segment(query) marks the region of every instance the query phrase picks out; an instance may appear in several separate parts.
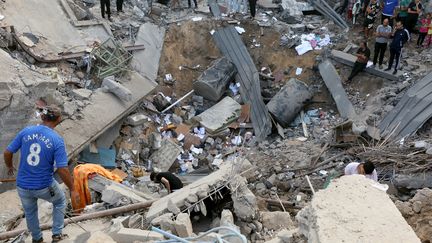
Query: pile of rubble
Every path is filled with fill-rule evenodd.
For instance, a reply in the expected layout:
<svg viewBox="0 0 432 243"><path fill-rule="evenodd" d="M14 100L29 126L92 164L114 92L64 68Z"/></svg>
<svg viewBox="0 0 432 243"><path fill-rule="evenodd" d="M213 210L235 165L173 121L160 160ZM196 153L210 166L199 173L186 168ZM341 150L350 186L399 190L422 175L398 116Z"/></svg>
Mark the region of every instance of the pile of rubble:
<svg viewBox="0 0 432 243"><path fill-rule="evenodd" d="M193 12L182 2L179 9L170 8L165 1L156 2L141 0L125 1L124 12L113 13L111 21L99 18L100 2L89 0L50 0L29 4L24 0L1 2L0 27L0 63L4 68L0 85L0 131L0 147L5 147L21 128L38 121L40 108L53 103L59 105L64 113L64 120L56 129L65 139L68 155L88 196L79 208L68 206L65 232L76 242L166 242L170 240L248 242L324 242L376 240L414 242L430 240L429 204L431 188L429 130L431 113L428 108L430 75L426 75L431 65L431 51L408 48L402 74L398 76L367 66L361 82L350 84L341 83L356 59L357 26L351 26L325 1L260 1L256 20L245 19L246 3L200 1ZM25 219L15 191L6 191L1 198L15 201L0 209L0 240L16 237L13 242L25 241ZM347 163L365 159L375 162L381 182L388 184L397 209L385 192L386 187L358 176L340 177ZM149 179L152 171L175 173L185 186L171 193L162 185ZM50 204L40 203L40 221L44 230L51 228ZM52 25L44 24L47 16L51 16ZM401 217L398 208L409 224ZM8 177L1 171L1 178Z"/></svg>

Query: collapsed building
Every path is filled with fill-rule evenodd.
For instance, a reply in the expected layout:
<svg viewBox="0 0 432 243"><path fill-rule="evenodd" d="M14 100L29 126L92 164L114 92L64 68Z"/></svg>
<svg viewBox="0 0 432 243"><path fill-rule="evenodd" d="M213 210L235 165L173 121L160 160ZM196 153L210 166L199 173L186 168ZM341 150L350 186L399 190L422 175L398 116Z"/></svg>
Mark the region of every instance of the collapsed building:
<svg viewBox="0 0 432 243"><path fill-rule="evenodd" d="M428 97L431 75L427 73L432 63L432 51L407 48L410 55L404 62L402 74L396 75L368 66L357 82L346 84L342 81L354 64L359 34L347 30L359 28L334 11L331 1L259 1L259 16L253 21L245 18L246 2L200 1L196 9L171 9L163 3L148 1L125 1L125 13L112 14L112 22L99 17L100 7L98 1L58 0L17 0L0 3L0 61L2 68L0 86L0 145L3 150L22 128L39 122L41 108L50 103L62 107L64 120L55 129L65 140L71 172L83 189L83 205L68 205L65 217L65 231L73 242L198 242L218 240L224 242L347 242L355 241L406 242L426 242L431 239L430 226L426 222L432 209L428 205L430 181L430 116ZM29 242L24 215L13 182L0 158L2 198L0 204L0 240L7 242ZM359 176L341 176L347 163L366 159L375 163L381 185ZM180 178L185 187L171 193L161 185L150 180L150 171L171 171ZM50 237L52 204L39 201L39 218L46 239Z"/></svg>

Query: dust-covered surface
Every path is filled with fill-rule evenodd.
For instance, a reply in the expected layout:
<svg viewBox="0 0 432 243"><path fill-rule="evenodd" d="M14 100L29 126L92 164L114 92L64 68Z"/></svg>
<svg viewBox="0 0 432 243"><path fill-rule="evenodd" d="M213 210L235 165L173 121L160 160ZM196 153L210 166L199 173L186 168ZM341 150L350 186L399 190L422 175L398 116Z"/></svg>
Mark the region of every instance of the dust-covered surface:
<svg viewBox="0 0 432 243"><path fill-rule="evenodd" d="M327 189L321 190L315 194L310 206L305 207L296 217L300 224L300 229L308 238L309 242L318 242L322 243L339 242L381 242L385 243L398 242L409 242L411 243L420 242L413 230L406 222L399 211L385 192L378 188L380 185L362 176L344 176L332 182Z"/></svg>

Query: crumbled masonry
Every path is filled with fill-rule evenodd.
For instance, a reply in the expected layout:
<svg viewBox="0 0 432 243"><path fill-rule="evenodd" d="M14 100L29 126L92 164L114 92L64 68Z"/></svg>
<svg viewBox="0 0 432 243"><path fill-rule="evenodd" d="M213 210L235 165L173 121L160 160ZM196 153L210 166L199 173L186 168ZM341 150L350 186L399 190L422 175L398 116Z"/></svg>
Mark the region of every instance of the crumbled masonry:
<svg viewBox="0 0 432 243"><path fill-rule="evenodd" d="M191 2L170 0L133 0L111 1L110 11L101 11L102 0L15 0L0 2L0 153L4 150L23 128L40 123L47 105L57 105L62 111L62 120L53 130L64 138L69 169L74 175L74 190L82 197L77 201L64 183L58 181L66 197L65 225L62 232L70 236L65 242L111 243L116 242L219 242L242 243L425 242L432 241L432 179L432 114L431 101L432 49L426 36L423 45L417 45L421 25L415 26L410 41L403 45L397 70L386 71L390 56L390 47L385 51L382 64L373 65L376 43L375 31L381 22L379 9L367 39L362 14L353 17L351 7L334 0L261 0L256 3L256 13L253 17L252 1L195 0ZM0 242L32 242L17 186L23 173L11 175L0 154ZM38 200L38 217L44 240L48 242L52 235L54 205L44 200ZM344 176L345 166L350 162L373 162L379 180L375 183L361 175ZM365 69L351 80L347 81L357 61L363 63L368 58ZM20 170L20 157L25 161L27 152L21 148L13 157L14 167ZM432 4L422 0L423 10L417 22L422 23L432 8ZM356 56L364 40L371 52L369 57ZM39 166L34 166L35 174L39 175ZM54 179L61 179L56 171Z"/></svg>

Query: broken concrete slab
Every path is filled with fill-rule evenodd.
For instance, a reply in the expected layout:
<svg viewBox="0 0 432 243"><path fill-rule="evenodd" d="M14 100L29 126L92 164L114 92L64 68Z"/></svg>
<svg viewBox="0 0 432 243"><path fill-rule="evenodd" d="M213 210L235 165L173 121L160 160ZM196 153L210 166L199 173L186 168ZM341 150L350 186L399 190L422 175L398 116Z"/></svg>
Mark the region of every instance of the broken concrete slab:
<svg viewBox="0 0 432 243"><path fill-rule="evenodd" d="M253 192L248 188L246 179L239 175L235 175L229 183L231 188L237 188L232 194L233 206L236 217L246 222L250 222L257 218L258 206L257 200Z"/></svg>
<svg viewBox="0 0 432 243"><path fill-rule="evenodd" d="M212 192L214 188L218 188L218 186L222 185L228 181L231 180L234 174L239 174L246 171L252 167L249 161L245 159L238 159L235 163L226 161L221 165L220 169L214 172L209 175L198 180L186 186L181 189L170 194L160 199L153 203L146 215L147 220L151 220L169 211L168 210L167 207L169 199L182 210L187 197L191 194L195 194L202 193L202 191L206 191L207 195Z"/></svg>
<svg viewBox="0 0 432 243"><path fill-rule="evenodd" d="M91 94L92 96L92 91L87 89L83 89L85 88L81 89L74 89L71 91L72 95L75 99L82 100L86 100L90 99Z"/></svg>
<svg viewBox="0 0 432 243"><path fill-rule="evenodd" d="M13 2L5 2L2 6L2 14L8 17L3 22L13 26L18 30L29 30L36 34L36 33L42 37L39 43L36 47L35 51L39 55L45 57L57 57L58 53L72 51L84 51L87 47L87 43L92 43L96 41L103 41L110 36L105 32L103 36L93 34L97 31L90 32L86 32L75 27L63 10L60 1L56 0L47 0L42 2L35 0L18 0ZM50 19L45 17L50 15Z"/></svg>
<svg viewBox="0 0 432 243"><path fill-rule="evenodd" d="M239 117L241 109L241 105L234 100L230 97L224 97L221 101L205 111L194 118L195 120L199 121L202 126L206 128L206 132L211 133L217 133L222 130L225 129L228 124L234 121Z"/></svg>
<svg viewBox="0 0 432 243"><path fill-rule="evenodd" d="M173 141L169 139L163 139L161 145L161 147L151 155L150 160L153 161L153 168L159 171L168 171L171 166L180 154L182 151L181 147L179 146Z"/></svg>
<svg viewBox="0 0 432 243"><path fill-rule="evenodd" d="M128 102L119 102L118 98L109 93L97 92L92 95L92 104L85 107L81 112L83 119L79 120L64 120L56 129L61 136L69 138L66 141L66 148L68 152L68 158L75 156L81 151L92 141L102 134L114 124L132 111L143 100L146 95L153 90L155 86L153 82L143 77L134 71L130 77L129 81L124 83L124 86L132 91L132 99Z"/></svg>
<svg viewBox="0 0 432 243"><path fill-rule="evenodd" d="M402 216L400 212L385 191L381 189L379 184L361 175L349 175L332 181L326 189L316 192L310 205L304 208L297 214L296 218L299 223L300 232L308 238L308 242L332 243L337 242L375 242L377 238L381 242L410 242L415 243L420 241L412 229Z"/></svg>
<svg viewBox="0 0 432 243"><path fill-rule="evenodd" d="M145 45L145 50L135 52L133 57L131 61L131 66L139 73L144 77L154 82L156 81L159 64L160 52L164 44L165 28L156 25L148 22L146 22L140 26L136 39L135 44L138 45Z"/></svg>
<svg viewBox="0 0 432 243"><path fill-rule="evenodd" d="M352 67L356 61L357 57L348 53L341 51L336 50L332 50L331 52L332 56L333 59L344 64ZM367 67L364 71L373 75L384 78L390 80L398 80L399 77L392 74L392 70L390 71L386 71L379 69L375 68Z"/></svg>
<svg viewBox="0 0 432 243"><path fill-rule="evenodd" d="M178 236L183 237L183 238L190 237L193 235L193 231L192 224L190 219L189 214L185 213L181 213L179 214L178 214L176 219L175 222L175 228Z"/></svg>
<svg viewBox="0 0 432 243"><path fill-rule="evenodd" d="M211 63L209 68L201 74L193 84L193 86L195 93L209 100L217 102L221 98L225 91L229 82L233 80L237 72L234 64L229 61L225 56L216 60Z"/></svg>
<svg viewBox="0 0 432 243"><path fill-rule="evenodd" d="M357 116L355 112L354 108L347 95L344 88L343 88L341 79L336 70L334 66L329 60L325 60L319 64L319 71L323 79L335 102L341 117L346 118L352 118Z"/></svg>
<svg viewBox="0 0 432 243"><path fill-rule="evenodd" d="M58 85L58 81L34 71L31 70L25 65L19 61L12 58L7 52L0 50L0 65L2 68L0 84L0 129L1 133L0 140L0 152L2 152L13 139L21 129L30 124L33 124L41 120L35 116L35 102L41 98L54 101L56 96L61 96L57 89ZM0 178L8 178L3 160L3 156L0 156ZM13 187L15 183L5 183L0 186L1 188L8 187ZM15 163L18 163L19 156L15 156ZM17 164L14 165L18 168Z"/></svg>
<svg viewBox="0 0 432 243"><path fill-rule="evenodd" d="M305 83L299 80L292 78L285 84L282 88L270 101L267 105L269 111L273 116L278 123L287 128L291 122L297 117L299 113L303 108L307 101L311 99L312 95Z"/></svg>
<svg viewBox="0 0 432 243"><path fill-rule="evenodd" d="M164 240L164 236L162 234L152 231L137 229L125 228L121 228L118 232L111 234L111 237L117 242L136 242L136 241L140 242L159 241Z"/></svg>
<svg viewBox="0 0 432 243"><path fill-rule="evenodd" d="M216 31L213 35L216 44L223 54L233 62L237 70L236 80L240 81L240 94L244 103L251 105L251 117L256 139L263 139L271 133L272 126L269 114L261 95L261 91L259 75L254 63L245 45L234 27L230 26Z"/></svg>
<svg viewBox="0 0 432 243"><path fill-rule="evenodd" d="M121 202L122 198L126 198L128 202L125 203L130 203L143 202L154 199L153 197L140 191L135 190L124 185L120 183L115 182L98 175L93 178L88 180L88 187L93 190L102 193L102 201L114 205Z"/></svg>

